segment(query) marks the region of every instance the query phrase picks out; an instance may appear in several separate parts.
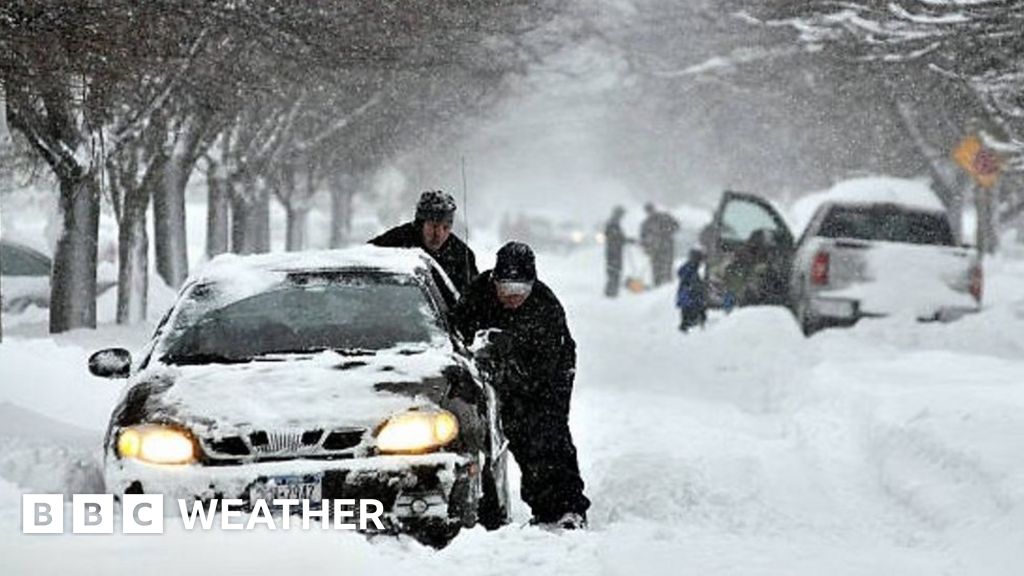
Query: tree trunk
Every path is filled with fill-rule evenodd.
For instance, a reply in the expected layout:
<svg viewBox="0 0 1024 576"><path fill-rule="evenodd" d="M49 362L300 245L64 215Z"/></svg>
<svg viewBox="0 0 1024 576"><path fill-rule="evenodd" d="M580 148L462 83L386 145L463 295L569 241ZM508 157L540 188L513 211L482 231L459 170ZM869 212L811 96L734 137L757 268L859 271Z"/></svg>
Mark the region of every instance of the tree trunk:
<svg viewBox="0 0 1024 576"><path fill-rule="evenodd" d="M330 244L331 248L340 248L349 244L352 225L353 201L355 191L351 178L334 178L331 187L331 231Z"/></svg>
<svg viewBox="0 0 1024 576"><path fill-rule="evenodd" d="M149 190L131 190L125 197L125 203L119 230L119 263L117 313L116 319L118 324L138 323L146 319L148 300L148 236L146 222L146 214L149 202Z"/></svg>
<svg viewBox="0 0 1024 576"><path fill-rule="evenodd" d="M301 207L287 207L286 210L287 217L286 244L286 251L301 251L306 247L307 237L307 221L308 209Z"/></svg>
<svg viewBox="0 0 1024 576"><path fill-rule="evenodd" d="M937 149L928 142L921 130L919 123L910 103L894 98L893 105L896 116L901 122L927 166L935 189L947 212L955 236L958 240L963 238L962 221L963 205L965 200L963 192L964 188L959 185L958 178L950 178L948 172L944 168L949 162L947 155Z"/></svg>
<svg viewBox="0 0 1024 576"><path fill-rule="evenodd" d="M994 254L998 248L998 235L994 208L997 204L996 199L999 187L983 188L975 186L975 197L977 217L976 242L979 250L984 254Z"/></svg>
<svg viewBox="0 0 1024 576"><path fill-rule="evenodd" d="M60 190L59 203L62 221L62 233L55 250L51 274L50 333L58 333L77 328L96 328L96 287L97 249L99 214L99 187L95 172L90 170L79 176L65 176L60 179Z"/></svg>
<svg viewBox="0 0 1024 576"><path fill-rule="evenodd" d="M245 185L249 194L242 193L235 194L231 201L232 221L232 235L231 239L232 251L239 254L245 254L264 253L269 251L269 195L266 189L261 187L257 188L254 183Z"/></svg>
<svg viewBox="0 0 1024 576"><path fill-rule="evenodd" d="M164 167L158 193L153 197L155 254L157 272L169 286L176 288L182 284L188 275L188 261L185 204L185 190L188 174L183 172L181 158L171 158Z"/></svg>
<svg viewBox="0 0 1024 576"><path fill-rule="evenodd" d="M255 235L255 245L257 253L265 253L270 251L270 196L268 191L263 189L257 197L255 212L256 219L253 223Z"/></svg>
<svg viewBox="0 0 1024 576"><path fill-rule="evenodd" d="M207 173L208 197L206 256L210 258L231 250L231 194L228 188L229 184L218 172L219 166L210 165Z"/></svg>

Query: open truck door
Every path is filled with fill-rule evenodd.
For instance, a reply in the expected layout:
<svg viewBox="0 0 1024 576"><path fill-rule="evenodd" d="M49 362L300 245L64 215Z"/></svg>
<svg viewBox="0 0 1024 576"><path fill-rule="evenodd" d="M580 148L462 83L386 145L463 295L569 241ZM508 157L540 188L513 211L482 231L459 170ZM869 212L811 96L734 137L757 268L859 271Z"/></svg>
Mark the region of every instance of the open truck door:
<svg viewBox="0 0 1024 576"><path fill-rule="evenodd" d="M709 286L709 305L716 307L759 305L788 305L788 283L795 242L792 232L778 212L768 201L753 194L731 191L725 191L711 223L701 232L700 239L706 254L707 275Z"/></svg>

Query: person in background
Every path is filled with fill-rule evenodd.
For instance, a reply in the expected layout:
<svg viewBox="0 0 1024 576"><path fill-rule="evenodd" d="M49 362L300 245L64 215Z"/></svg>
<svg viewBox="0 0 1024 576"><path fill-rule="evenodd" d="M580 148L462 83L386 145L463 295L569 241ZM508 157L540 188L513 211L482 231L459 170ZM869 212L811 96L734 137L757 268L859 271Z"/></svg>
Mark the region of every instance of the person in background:
<svg viewBox="0 0 1024 576"><path fill-rule="evenodd" d="M677 273L679 281L676 297L676 305L680 310L681 318L679 329L685 333L695 326L700 325L702 328L706 320L706 285L700 274L700 268L705 256L701 250L695 248L690 250L687 260L680 267Z"/></svg>
<svg viewBox="0 0 1024 576"><path fill-rule="evenodd" d="M442 268L458 291L462 294L478 273L474 252L462 240L452 233L456 205L452 196L440 190L423 192L417 204L414 220L397 226L370 240L370 244L382 247L407 248L420 248L427 252Z"/></svg>
<svg viewBox="0 0 1024 576"><path fill-rule="evenodd" d="M641 244L651 261L654 287L668 283L671 279L675 253L674 244L674 235L679 231L679 223L669 214L656 209L652 203L646 203L645 208L647 215L641 226L640 237Z"/></svg>
<svg viewBox="0 0 1024 576"><path fill-rule="evenodd" d="M611 298L616 297L622 284L623 260L625 245L634 241L625 235L621 225L621 220L625 213L625 209L621 206L615 206L604 230L604 241L607 278L605 288L605 295Z"/></svg>
<svg viewBox="0 0 1024 576"><path fill-rule="evenodd" d="M466 291L453 311L453 324L469 346L479 330L497 329L501 338L500 369L489 368L500 403L501 419L511 452L522 470L521 496L531 509L534 523L569 529L585 528L590 502L583 493L584 486L568 421L576 368L576 345L568 328L564 310L551 289L537 278L534 253L528 245L518 242L508 242L498 252L494 269L481 274Z"/></svg>

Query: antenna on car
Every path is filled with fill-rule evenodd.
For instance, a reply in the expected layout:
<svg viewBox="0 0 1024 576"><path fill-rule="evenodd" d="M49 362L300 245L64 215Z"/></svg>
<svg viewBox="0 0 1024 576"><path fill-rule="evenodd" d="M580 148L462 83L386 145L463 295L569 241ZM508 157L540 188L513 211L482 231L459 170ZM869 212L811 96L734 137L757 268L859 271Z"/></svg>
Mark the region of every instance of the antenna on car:
<svg viewBox="0 0 1024 576"><path fill-rule="evenodd" d="M467 245L470 238L470 235L468 219L468 188L467 181L465 156L461 156L461 171L463 194L463 204L464 208L463 211L464 223Z"/></svg>
<svg viewBox="0 0 1024 576"><path fill-rule="evenodd" d="M468 247L470 239L470 234L468 214L468 191L465 156L461 155L461 170L463 193L463 214L467 249L465 252L465 264L467 276L470 276L470 270L469 251ZM472 277L467 277L467 285L474 280Z"/></svg>

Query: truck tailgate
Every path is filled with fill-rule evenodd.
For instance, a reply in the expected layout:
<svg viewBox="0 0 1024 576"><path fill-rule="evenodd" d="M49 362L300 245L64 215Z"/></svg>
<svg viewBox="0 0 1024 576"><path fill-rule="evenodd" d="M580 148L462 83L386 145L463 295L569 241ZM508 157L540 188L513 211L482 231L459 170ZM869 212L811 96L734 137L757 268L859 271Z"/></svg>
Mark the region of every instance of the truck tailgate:
<svg viewBox="0 0 1024 576"><path fill-rule="evenodd" d="M820 246L831 254L832 276L837 282L836 290L829 290L829 297L847 298L860 302L860 313L883 315L899 313L912 313L920 317L932 316L944 309L974 309L979 305L970 293L971 269L977 262L974 250L966 248L873 241L835 240Z"/></svg>

